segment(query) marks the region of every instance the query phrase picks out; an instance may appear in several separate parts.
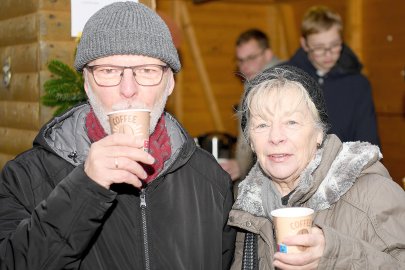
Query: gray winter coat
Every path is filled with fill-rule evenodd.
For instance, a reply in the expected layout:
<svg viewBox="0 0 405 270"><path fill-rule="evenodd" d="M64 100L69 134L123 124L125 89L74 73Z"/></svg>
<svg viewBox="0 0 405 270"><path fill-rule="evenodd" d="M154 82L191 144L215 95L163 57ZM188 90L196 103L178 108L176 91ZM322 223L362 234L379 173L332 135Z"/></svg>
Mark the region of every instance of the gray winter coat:
<svg viewBox="0 0 405 270"><path fill-rule="evenodd" d="M247 177L239 186L239 195L231 211L228 224L238 228L235 255L235 260L231 269L241 269L245 230L259 235L258 246L259 270L275 269L272 264L275 247L275 242L273 232L272 221L268 217L271 210L278 207L299 206L305 206L315 209L314 224L324 231L326 245L318 269L405 269L405 193L390 177L384 166L378 161L381 157L378 147L368 143L352 142L343 143L334 135L328 135L323 148L318 151L315 158L302 173L299 185L289 199L287 205L281 205L280 194L273 188L268 188L270 181L268 177L264 175L257 163ZM265 195L262 190L267 190Z"/></svg>

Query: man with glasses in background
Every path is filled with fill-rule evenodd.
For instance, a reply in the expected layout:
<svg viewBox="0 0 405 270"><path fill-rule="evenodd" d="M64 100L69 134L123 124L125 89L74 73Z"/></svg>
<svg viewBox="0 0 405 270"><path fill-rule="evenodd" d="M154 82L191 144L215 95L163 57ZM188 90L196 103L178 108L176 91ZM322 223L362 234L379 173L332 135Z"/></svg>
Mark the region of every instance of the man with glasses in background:
<svg viewBox="0 0 405 270"><path fill-rule="evenodd" d="M253 28L245 31L240 34L236 41L236 62L238 70L238 76L240 76L243 81L252 79L265 68L274 66L280 63L280 61L274 54L271 48L270 40L264 32L258 29ZM221 159L220 165L230 174L233 181L236 181L234 191L236 193L238 181L244 178L250 170L254 163L254 155L250 147L247 143L241 131L239 130L236 146L236 151L234 159L225 160Z"/></svg>
<svg viewBox="0 0 405 270"><path fill-rule="evenodd" d="M362 65L356 56L348 46L343 43L343 27L341 17L337 13L326 7L322 6L313 6L305 13L301 26L301 37L300 39L301 47L286 64L288 64L299 67L316 79L323 89L328 114L331 125L329 132L337 135L343 142L352 141L366 141L379 146L379 138L377 129L376 116L372 96L370 83L365 76L361 74Z"/></svg>
<svg viewBox="0 0 405 270"><path fill-rule="evenodd" d="M235 233L227 224L228 214L232 205L232 183L228 174L224 172L213 157L196 146L194 140L174 118L164 111L165 104L174 87L174 74L180 70L181 65L168 28L161 18L153 11L142 4L131 1L111 4L99 10L86 23L76 54L75 68L83 73L85 90L90 102L78 105L47 123L42 129L35 140L34 147L6 164L0 175L0 269L54 269L113 270L138 269L229 269L233 256ZM107 114L115 110L137 108L151 110L149 152L142 151L143 143L126 134L111 134Z"/></svg>

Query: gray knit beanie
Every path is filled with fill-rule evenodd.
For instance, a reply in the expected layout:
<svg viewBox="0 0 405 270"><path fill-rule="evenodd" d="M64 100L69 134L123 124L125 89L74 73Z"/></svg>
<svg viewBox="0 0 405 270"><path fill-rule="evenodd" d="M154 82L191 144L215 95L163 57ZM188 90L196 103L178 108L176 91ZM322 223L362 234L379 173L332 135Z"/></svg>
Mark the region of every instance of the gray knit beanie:
<svg viewBox="0 0 405 270"><path fill-rule="evenodd" d="M113 55L141 55L159 59L169 65L174 72L178 72L181 67L177 51L174 45L169 29L165 23L157 13L142 4L131 1L125 2L117 2L104 7L91 16L85 25L77 50L74 66L78 71L82 71L86 64L96 59Z"/></svg>

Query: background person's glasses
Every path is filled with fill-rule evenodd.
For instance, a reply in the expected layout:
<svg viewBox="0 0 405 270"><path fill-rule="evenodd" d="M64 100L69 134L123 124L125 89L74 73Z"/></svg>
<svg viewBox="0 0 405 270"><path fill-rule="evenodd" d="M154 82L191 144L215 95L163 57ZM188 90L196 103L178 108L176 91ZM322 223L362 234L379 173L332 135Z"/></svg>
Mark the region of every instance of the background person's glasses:
<svg viewBox="0 0 405 270"><path fill-rule="evenodd" d="M327 52L331 52L329 53L334 54L339 53L342 47L342 43L341 42L330 45L329 47L317 47L311 48L307 43L308 49L309 47L309 52L316 56L324 56Z"/></svg>
<svg viewBox="0 0 405 270"><path fill-rule="evenodd" d="M248 56L244 58L238 58L236 59L239 66L240 65L241 65L255 61L257 58L263 54L265 50L262 50L261 52L251 55Z"/></svg>
<svg viewBox="0 0 405 270"><path fill-rule="evenodd" d="M163 77L164 72L169 68L165 65L151 64L146 65L132 66L101 65L86 66L92 75L97 85L101 86L110 87L119 85L122 79L125 69L131 69L135 80L139 85L146 86L154 86L160 84Z"/></svg>

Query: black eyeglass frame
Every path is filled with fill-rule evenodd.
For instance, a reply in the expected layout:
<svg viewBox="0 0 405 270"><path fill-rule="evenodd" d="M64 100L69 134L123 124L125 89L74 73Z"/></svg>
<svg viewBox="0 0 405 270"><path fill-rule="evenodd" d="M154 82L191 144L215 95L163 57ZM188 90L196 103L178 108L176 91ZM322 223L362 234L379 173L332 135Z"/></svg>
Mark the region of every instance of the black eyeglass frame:
<svg viewBox="0 0 405 270"><path fill-rule="evenodd" d="M310 47L306 40L306 44L308 48L308 51L316 56L324 56L328 52L332 54L339 52L339 50L342 50L343 46L343 42L341 41L338 43L333 44L327 47ZM336 52L332 51L336 49L337 50ZM316 52L317 51L319 52Z"/></svg>
<svg viewBox="0 0 405 270"><path fill-rule="evenodd" d="M261 56L264 54L267 48L263 48L260 52L250 55L249 55L244 58L237 58L236 56L236 61L238 65L243 65L243 64L255 61Z"/></svg>
<svg viewBox="0 0 405 270"><path fill-rule="evenodd" d="M138 85L145 86L155 86L160 84L163 78L164 73L168 70L169 66L168 65L152 64L148 64L133 66L124 66L105 64L101 64L103 65L87 65L83 68L85 68L90 71L92 75L94 80L98 86L105 87L113 87L117 86L121 83L125 69L131 69L133 72L133 76ZM123 69L121 74L120 75L121 78L117 84L111 85L104 85L99 83L94 75L94 69L99 67L110 67ZM149 66L160 67L162 70L162 74L159 81L157 83L153 84L147 84L147 85L139 83L134 73L134 69L137 68L147 67Z"/></svg>

